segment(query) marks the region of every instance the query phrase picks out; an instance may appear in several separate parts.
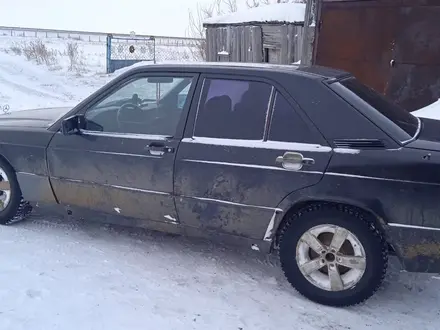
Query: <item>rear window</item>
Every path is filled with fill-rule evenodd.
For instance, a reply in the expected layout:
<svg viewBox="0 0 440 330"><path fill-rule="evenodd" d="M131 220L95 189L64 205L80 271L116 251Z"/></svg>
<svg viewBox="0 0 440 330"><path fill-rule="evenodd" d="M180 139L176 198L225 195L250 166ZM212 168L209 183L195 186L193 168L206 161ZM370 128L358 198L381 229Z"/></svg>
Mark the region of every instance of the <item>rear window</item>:
<svg viewBox="0 0 440 330"><path fill-rule="evenodd" d="M340 84L347 88L389 120L391 121L410 136L413 137L416 135L418 129L419 123L418 119L412 114L401 107L393 103L373 89L359 82L358 80L352 78L340 81Z"/></svg>

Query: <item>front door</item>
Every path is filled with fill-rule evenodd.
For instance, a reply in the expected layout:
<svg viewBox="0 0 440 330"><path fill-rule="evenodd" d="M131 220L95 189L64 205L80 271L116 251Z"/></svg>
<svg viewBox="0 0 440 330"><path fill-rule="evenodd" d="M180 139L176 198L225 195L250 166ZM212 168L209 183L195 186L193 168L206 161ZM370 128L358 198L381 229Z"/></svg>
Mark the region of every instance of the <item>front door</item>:
<svg viewBox="0 0 440 330"><path fill-rule="evenodd" d="M142 226L142 221L149 220L164 222L178 222L173 200L173 169L176 152L180 142L191 98L196 80L196 75L186 74L147 73L124 79L104 95L98 97L77 112L85 114L86 128L80 134L65 136L59 132L55 135L48 148L48 164L52 186L59 202L70 206L81 214L81 210L90 210L122 216L117 218L121 220L125 217L138 219L136 225Z"/></svg>
<svg viewBox="0 0 440 330"><path fill-rule="evenodd" d="M283 212L277 208L280 202L290 193L317 183L322 177L331 155L331 149L317 132L298 113L290 96L271 81L250 76L220 75L205 75L195 95L200 95L199 102L193 102L194 107L191 112L184 138L179 148L175 166L175 183L176 205L181 222L186 225L199 227L208 230L253 238L271 240L274 219ZM300 169L295 165L294 155L311 160ZM285 160L281 157L286 154Z"/></svg>

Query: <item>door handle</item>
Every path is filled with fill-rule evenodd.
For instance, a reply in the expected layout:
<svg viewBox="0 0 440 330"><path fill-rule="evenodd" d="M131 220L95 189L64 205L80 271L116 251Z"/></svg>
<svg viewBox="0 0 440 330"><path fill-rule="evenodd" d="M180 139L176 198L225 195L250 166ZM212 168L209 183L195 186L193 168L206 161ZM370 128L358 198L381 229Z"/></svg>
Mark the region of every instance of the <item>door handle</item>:
<svg viewBox="0 0 440 330"><path fill-rule="evenodd" d="M281 163L282 167L288 170L297 171L301 169L305 165L311 165L315 164L315 162L313 158L305 158L301 153L291 152L285 152L284 155L276 157L276 161L277 163Z"/></svg>
<svg viewBox="0 0 440 330"><path fill-rule="evenodd" d="M161 156L165 154L166 153L173 153L175 148L167 146L166 145L162 143L153 142L151 143L144 148L149 151L151 155L157 156Z"/></svg>

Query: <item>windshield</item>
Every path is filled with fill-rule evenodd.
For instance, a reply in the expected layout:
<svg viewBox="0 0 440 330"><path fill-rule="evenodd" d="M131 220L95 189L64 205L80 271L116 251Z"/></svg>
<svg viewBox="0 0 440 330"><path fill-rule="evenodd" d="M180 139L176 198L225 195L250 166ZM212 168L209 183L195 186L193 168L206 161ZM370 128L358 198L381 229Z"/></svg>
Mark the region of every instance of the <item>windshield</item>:
<svg viewBox="0 0 440 330"><path fill-rule="evenodd" d="M357 79L351 78L339 82L340 84L347 88L357 96L376 110L387 119L392 122L405 132L411 137L413 137L417 134L419 126L419 119L401 107L393 103L373 89L361 83Z"/></svg>

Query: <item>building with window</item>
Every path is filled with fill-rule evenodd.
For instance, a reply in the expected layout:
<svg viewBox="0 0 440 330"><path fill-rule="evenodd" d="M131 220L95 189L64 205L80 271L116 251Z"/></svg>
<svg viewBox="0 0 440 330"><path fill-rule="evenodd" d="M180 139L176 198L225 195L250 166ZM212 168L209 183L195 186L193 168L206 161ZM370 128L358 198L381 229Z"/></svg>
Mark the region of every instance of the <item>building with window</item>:
<svg viewBox="0 0 440 330"><path fill-rule="evenodd" d="M304 21L306 5L298 3L283 3L257 7L236 12L227 15L209 18L202 24L206 29L206 61L250 62L261 63L291 64L301 60L303 33L304 35ZM313 29L311 29L308 35L313 36Z"/></svg>

